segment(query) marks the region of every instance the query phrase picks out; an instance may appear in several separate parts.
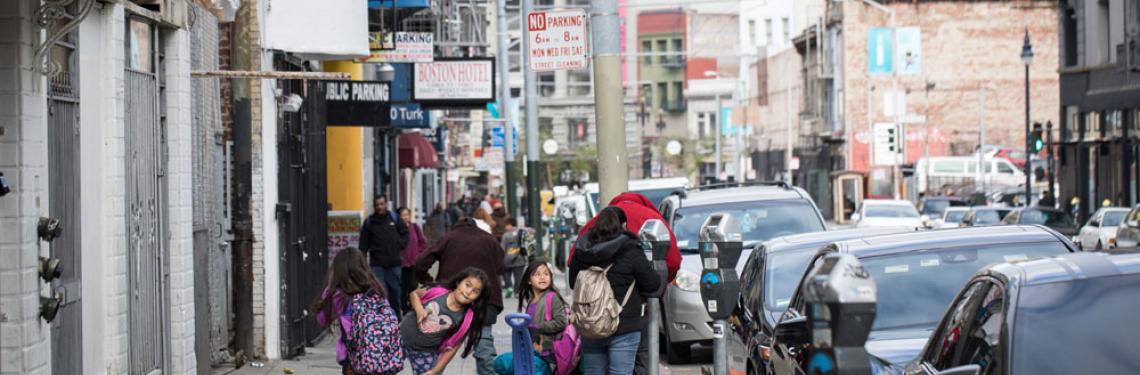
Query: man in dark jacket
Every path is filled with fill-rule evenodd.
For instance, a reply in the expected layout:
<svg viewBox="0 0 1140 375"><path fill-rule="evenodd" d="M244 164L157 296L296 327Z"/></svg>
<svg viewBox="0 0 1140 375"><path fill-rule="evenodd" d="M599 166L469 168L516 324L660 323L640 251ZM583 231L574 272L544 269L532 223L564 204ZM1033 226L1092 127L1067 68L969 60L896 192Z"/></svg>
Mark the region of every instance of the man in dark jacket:
<svg viewBox="0 0 1140 375"><path fill-rule="evenodd" d="M485 272L490 279L490 285L484 287L483 291L489 298L484 320L481 324L483 328L482 338L476 347L474 354L476 358L478 375L495 375L494 364L496 355L492 327L503 308L503 302L501 276L504 270L504 252L499 242L490 234L477 226L473 218L462 218L450 231L417 260L415 270L418 280L423 284L441 281L469 267L475 267ZM436 262L440 262L436 277L432 277L429 271Z"/></svg>
<svg viewBox="0 0 1140 375"><path fill-rule="evenodd" d="M361 229L359 244L362 251L369 255L371 268L387 291L391 306L399 311L399 302L403 292L401 288L401 265L402 259L401 252L408 242L408 228L399 218L396 214L388 209L388 202L385 196L381 195L374 198L374 213L366 219Z"/></svg>

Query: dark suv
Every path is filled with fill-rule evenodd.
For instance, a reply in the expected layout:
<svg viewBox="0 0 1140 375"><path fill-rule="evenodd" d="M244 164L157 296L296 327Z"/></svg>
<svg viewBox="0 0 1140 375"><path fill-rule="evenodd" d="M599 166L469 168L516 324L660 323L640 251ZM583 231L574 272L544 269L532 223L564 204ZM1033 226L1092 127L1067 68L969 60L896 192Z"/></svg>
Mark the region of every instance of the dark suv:
<svg viewBox="0 0 1140 375"><path fill-rule="evenodd" d="M769 358L769 351L776 323L784 312L801 277L819 248L829 243L845 240L914 231L913 226L892 228L867 228L808 233L775 238L757 245L748 258L739 260L745 264L740 275L740 297L732 319L728 319L735 334L732 338L740 341L733 344L744 349L747 374L762 374Z"/></svg>
<svg viewBox="0 0 1140 375"><path fill-rule="evenodd" d="M1136 374L1140 369L1140 356L1136 355L1136 343L1140 329L1132 313L1140 309L1140 254L1110 256L1103 253L1080 253L1033 261L996 264L979 272L966 282L950 305L919 356L905 368L906 375L963 374L1045 375L1054 374Z"/></svg>
<svg viewBox="0 0 1140 375"><path fill-rule="evenodd" d="M814 202L804 190L781 183L754 186L698 190L667 197L658 209L674 232L683 257L681 267L673 283L668 287L662 300L662 332L665 336L662 344L666 349L667 359L672 364L689 362L691 344L712 342L712 321L705 309L701 297L698 279L703 267L698 250L698 230L709 215L716 213L729 213L739 221L745 249L735 268L739 273L756 244L777 237L825 230L824 221Z"/></svg>

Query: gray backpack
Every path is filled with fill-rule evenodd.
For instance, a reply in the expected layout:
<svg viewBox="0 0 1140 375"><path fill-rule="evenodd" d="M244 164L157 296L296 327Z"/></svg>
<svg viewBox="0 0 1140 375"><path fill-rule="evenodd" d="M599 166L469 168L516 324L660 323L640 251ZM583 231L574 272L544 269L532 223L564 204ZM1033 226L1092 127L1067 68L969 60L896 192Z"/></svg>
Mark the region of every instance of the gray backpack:
<svg viewBox="0 0 1140 375"><path fill-rule="evenodd" d="M573 301L570 319L580 336L595 339L607 338L613 335L618 327L620 314L633 292L636 282L630 285L622 302L618 304L606 275L612 265L604 268L593 266L579 273L576 287L573 291Z"/></svg>

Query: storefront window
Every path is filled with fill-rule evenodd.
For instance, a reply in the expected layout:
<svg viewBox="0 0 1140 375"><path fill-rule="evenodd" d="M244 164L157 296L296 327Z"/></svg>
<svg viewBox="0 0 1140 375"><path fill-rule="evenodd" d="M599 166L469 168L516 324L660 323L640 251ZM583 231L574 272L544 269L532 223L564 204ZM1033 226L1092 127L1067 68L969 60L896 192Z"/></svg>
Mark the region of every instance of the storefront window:
<svg viewBox="0 0 1140 375"><path fill-rule="evenodd" d="M1106 132L1106 138L1112 139L1113 138L1119 138L1123 136L1122 111L1119 110L1107 111L1104 123Z"/></svg>
<svg viewBox="0 0 1140 375"><path fill-rule="evenodd" d="M1084 137L1085 140L1095 140L1100 139L1101 131L1101 118L1098 112L1090 112L1084 114L1086 119Z"/></svg>

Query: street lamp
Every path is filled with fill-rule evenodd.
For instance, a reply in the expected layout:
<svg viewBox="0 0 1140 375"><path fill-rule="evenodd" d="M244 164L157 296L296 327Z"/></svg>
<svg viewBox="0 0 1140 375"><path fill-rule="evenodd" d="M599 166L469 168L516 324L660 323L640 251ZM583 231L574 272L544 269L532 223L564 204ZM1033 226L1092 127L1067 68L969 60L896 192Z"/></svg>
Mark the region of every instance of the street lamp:
<svg viewBox="0 0 1140 375"><path fill-rule="evenodd" d="M1022 51L1020 56L1025 68L1025 109L1026 113L1025 120L1025 146L1026 160L1024 169L1026 177L1025 186L1025 199L1024 203L1027 207L1031 199L1032 189L1031 159L1032 147L1030 133L1030 91L1029 70L1033 60L1034 55L1027 28L1026 27Z"/></svg>

